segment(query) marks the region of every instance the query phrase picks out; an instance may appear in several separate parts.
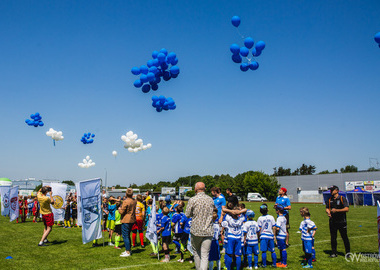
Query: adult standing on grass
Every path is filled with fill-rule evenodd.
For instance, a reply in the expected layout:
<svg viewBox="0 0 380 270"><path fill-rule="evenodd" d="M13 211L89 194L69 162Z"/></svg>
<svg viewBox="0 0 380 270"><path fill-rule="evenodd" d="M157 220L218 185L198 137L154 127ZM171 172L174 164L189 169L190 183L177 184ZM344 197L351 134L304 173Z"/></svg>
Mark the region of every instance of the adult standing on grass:
<svg viewBox="0 0 380 270"><path fill-rule="evenodd" d="M287 196L287 189L283 187L279 190L278 194L280 195L276 198L276 201L274 207L276 210L277 205L281 205L284 209L284 213L283 214L286 219L286 233L287 233L285 242L286 246L289 246L289 231L290 227L289 218L289 210L291 210L291 204L289 199Z"/></svg>
<svg viewBox="0 0 380 270"><path fill-rule="evenodd" d="M126 198L121 206L118 210L121 216L122 230L122 235L123 237L126 250L119 256L122 257L127 257L131 255L131 242L130 235L132 228L133 225L136 221L136 217L135 213L136 209L136 202L133 198L133 189L129 187L126 191Z"/></svg>
<svg viewBox="0 0 380 270"><path fill-rule="evenodd" d="M221 194L221 189L218 187L214 187L211 189L211 193L213 196L214 204L218 211L218 219L219 219L221 215L223 205L224 206L226 206L226 201L225 197Z"/></svg>
<svg viewBox="0 0 380 270"><path fill-rule="evenodd" d="M237 196L233 194L231 188L227 188L226 191L227 196L228 194L227 201L227 202L231 202L232 203L234 207L238 206L239 202Z"/></svg>
<svg viewBox="0 0 380 270"><path fill-rule="evenodd" d="M339 189L336 185L332 185L329 189L332 195L326 203L326 212L329 218L329 222L331 241L331 245L332 253L329 257L333 258L337 257L337 234L338 229L342 238L345 246L346 256L350 253L350 244L347 233L347 225L346 214L349 210L349 205L346 198L340 195L339 194Z"/></svg>
<svg viewBox="0 0 380 270"><path fill-rule="evenodd" d="M190 229L191 237L191 243L194 255L195 266L197 270L208 270L208 261L211 244L213 236L213 214L214 204L213 199L209 196L205 194L205 184L202 182L197 182L195 186L195 191L196 195L189 200L186 209L186 216L192 218L191 231Z"/></svg>
<svg viewBox="0 0 380 270"><path fill-rule="evenodd" d="M38 191L37 196L38 201L40 205L40 211L44 225L44 232L38 246L44 246L46 245L44 244L49 242L47 238L51 231L54 224L54 217L50 204L54 204L54 200L52 196L52 190L50 186L44 186ZM49 193L49 197L48 198L47 193Z"/></svg>

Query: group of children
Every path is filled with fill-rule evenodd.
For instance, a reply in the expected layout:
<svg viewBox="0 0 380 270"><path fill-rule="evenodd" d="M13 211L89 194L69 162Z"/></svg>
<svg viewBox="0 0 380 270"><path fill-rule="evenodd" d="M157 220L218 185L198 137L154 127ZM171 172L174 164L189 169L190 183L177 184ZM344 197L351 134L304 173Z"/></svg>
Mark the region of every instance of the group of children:
<svg viewBox="0 0 380 270"><path fill-rule="evenodd" d="M66 204L63 208L65 211L64 222L64 226L62 227L66 228L79 227L77 223L77 217L78 213L77 204L77 199L75 195L69 194L66 199Z"/></svg>
<svg viewBox="0 0 380 270"><path fill-rule="evenodd" d="M39 204L36 196L25 196L19 195L19 201L18 199L19 207L19 216L16 220L17 223L21 222L25 222L28 217L29 219L32 215L33 217L33 222L36 223L38 218L40 221L41 219L39 212Z"/></svg>
<svg viewBox="0 0 380 270"><path fill-rule="evenodd" d="M286 228L286 219L284 215L284 207L280 205L275 206L277 217L277 221L273 216L268 214L268 205L263 203L260 207L261 216L257 220L257 222L253 220L255 215L253 211L247 210L245 214L223 214L220 219L221 223L221 238L223 239L225 254L224 259L226 267L229 270L236 266L236 269L240 269L243 264L248 263L248 270L253 268L258 269L258 258L261 250L262 267L267 267L267 252L271 252L272 267L287 268L287 246L285 242L287 233ZM303 261L303 268L313 268L312 261L315 260L314 237L317 228L314 222L310 220L310 214L308 208L302 207L299 212L304 219L301 223L300 228L302 234L303 250L305 254L305 261ZM279 250L280 259L277 263L277 255L275 249L276 245ZM227 203L227 209L234 210L232 203ZM219 223L214 223L214 232L218 231ZM244 205L241 205L237 210L245 209ZM210 254L214 252L212 245ZM214 233L214 238L216 241L216 236Z"/></svg>

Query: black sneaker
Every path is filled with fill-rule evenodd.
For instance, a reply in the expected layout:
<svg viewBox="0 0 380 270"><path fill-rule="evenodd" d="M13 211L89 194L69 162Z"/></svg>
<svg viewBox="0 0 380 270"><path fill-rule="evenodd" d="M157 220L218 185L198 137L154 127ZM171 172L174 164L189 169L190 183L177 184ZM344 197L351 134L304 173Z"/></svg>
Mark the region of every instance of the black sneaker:
<svg viewBox="0 0 380 270"><path fill-rule="evenodd" d="M50 242L47 238L46 240L45 238L44 243L50 243Z"/></svg>
<svg viewBox="0 0 380 270"><path fill-rule="evenodd" d="M40 244L39 242L38 246L48 246L44 243Z"/></svg>
<svg viewBox="0 0 380 270"><path fill-rule="evenodd" d="M93 243L92 246L93 247L97 247L97 244Z"/></svg>
<svg viewBox="0 0 380 270"><path fill-rule="evenodd" d="M145 245L141 245L141 248L145 248Z"/></svg>
<svg viewBox="0 0 380 270"><path fill-rule="evenodd" d="M335 253L332 254L328 257L332 258L336 258L337 256L337 254L333 254Z"/></svg>

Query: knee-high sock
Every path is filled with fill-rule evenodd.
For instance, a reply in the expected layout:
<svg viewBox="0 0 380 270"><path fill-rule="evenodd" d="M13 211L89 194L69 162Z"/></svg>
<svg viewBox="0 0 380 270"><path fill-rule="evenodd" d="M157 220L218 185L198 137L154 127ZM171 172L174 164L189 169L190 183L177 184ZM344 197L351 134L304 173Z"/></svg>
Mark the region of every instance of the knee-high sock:
<svg viewBox="0 0 380 270"><path fill-rule="evenodd" d="M310 253L306 253L306 258L309 265L312 265L312 254Z"/></svg>
<svg viewBox="0 0 380 270"><path fill-rule="evenodd" d="M247 255L248 259L248 266L251 267L252 267L252 254L249 254Z"/></svg>
<svg viewBox="0 0 380 270"><path fill-rule="evenodd" d="M315 259L316 257L316 253L315 249L312 249L312 259Z"/></svg>
<svg viewBox="0 0 380 270"><path fill-rule="evenodd" d="M236 269L239 270L240 270L241 266L241 256L237 256L236 259Z"/></svg>
<svg viewBox="0 0 380 270"><path fill-rule="evenodd" d="M267 259L267 255L266 252L262 252L262 262L263 266L266 266Z"/></svg>
<svg viewBox="0 0 380 270"><path fill-rule="evenodd" d="M287 263L287 251L286 250L282 250L281 252L282 256L282 261L281 261L285 266Z"/></svg>
<svg viewBox="0 0 380 270"><path fill-rule="evenodd" d="M254 265L257 266L258 266L258 255L254 254Z"/></svg>
<svg viewBox="0 0 380 270"><path fill-rule="evenodd" d="M230 270L231 269L232 257L228 256L230 255L225 254L225 258L224 256L225 261L225 265L227 269L228 270Z"/></svg>
<svg viewBox="0 0 380 270"><path fill-rule="evenodd" d="M115 236L115 247L118 247L119 245L121 236L117 236L119 235Z"/></svg>
<svg viewBox="0 0 380 270"><path fill-rule="evenodd" d="M134 247L136 243L136 233L132 233L132 243Z"/></svg>
<svg viewBox="0 0 380 270"><path fill-rule="evenodd" d="M155 246L153 242L150 243L153 251L153 253L157 254L158 252L158 247L156 245Z"/></svg>
<svg viewBox="0 0 380 270"><path fill-rule="evenodd" d="M272 265L276 265L277 261L277 257L276 252L272 252L271 256L272 258Z"/></svg>
<svg viewBox="0 0 380 270"><path fill-rule="evenodd" d="M181 249L181 245L179 241L175 240L173 240L173 242L176 246L177 251L180 251Z"/></svg>
<svg viewBox="0 0 380 270"><path fill-rule="evenodd" d="M139 232L140 241L140 245L144 245L144 236L142 232Z"/></svg>
<svg viewBox="0 0 380 270"><path fill-rule="evenodd" d="M64 225L66 228L67 225L66 220L64 220Z"/></svg>
<svg viewBox="0 0 380 270"><path fill-rule="evenodd" d="M209 267L208 268L209 270L213 270L214 261L213 263L213 261L209 261Z"/></svg>
<svg viewBox="0 0 380 270"><path fill-rule="evenodd" d="M68 227L71 227L70 222L70 220L67 221Z"/></svg>

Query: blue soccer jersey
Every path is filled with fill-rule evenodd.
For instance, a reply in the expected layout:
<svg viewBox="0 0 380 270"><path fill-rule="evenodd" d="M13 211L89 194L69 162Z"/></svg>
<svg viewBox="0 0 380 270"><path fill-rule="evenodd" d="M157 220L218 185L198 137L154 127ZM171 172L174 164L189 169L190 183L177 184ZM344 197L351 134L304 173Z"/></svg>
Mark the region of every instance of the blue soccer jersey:
<svg viewBox="0 0 380 270"><path fill-rule="evenodd" d="M172 218L172 222L174 225L174 233L183 233L183 230L180 224L184 214L182 213L175 213Z"/></svg>
<svg viewBox="0 0 380 270"><path fill-rule="evenodd" d="M191 226L192 219L191 218L187 218L186 215L183 215L181 223L183 223L183 229L184 233L189 234L190 234Z"/></svg>
<svg viewBox="0 0 380 270"><path fill-rule="evenodd" d="M310 218L306 219L306 218L301 222L299 230L301 230L302 234L301 239L304 240L313 240L313 236L312 235L314 230L318 229L317 228L314 222L309 219Z"/></svg>
<svg viewBox="0 0 380 270"><path fill-rule="evenodd" d="M160 229L161 225L161 220L163 216L162 211L160 214L159 212L156 216L156 223L157 229Z"/></svg>
<svg viewBox="0 0 380 270"><path fill-rule="evenodd" d="M286 225L287 221L285 217L282 215L277 218L276 224L275 226L280 229L278 231L277 239L281 240L285 240L286 238L287 233L286 230Z"/></svg>
<svg viewBox="0 0 380 270"><path fill-rule="evenodd" d="M169 216L163 216L161 220L161 224L160 224L161 226L160 227L165 229L162 232L162 236L170 236L171 234L171 222Z"/></svg>
<svg viewBox="0 0 380 270"><path fill-rule="evenodd" d="M214 198L214 204L218 211L218 218L220 218L222 209L222 206L226 206L226 201L225 197L222 194L218 197Z"/></svg>
<svg viewBox="0 0 380 270"><path fill-rule="evenodd" d="M257 233L258 233L260 229L257 222L252 220L250 220L243 224L243 233L246 234L246 244L249 245L254 245L258 244L258 238Z"/></svg>
<svg viewBox="0 0 380 270"><path fill-rule="evenodd" d="M276 224L276 223L273 216L269 215L264 215L259 217L257 222L260 229L260 239L274 239L273 228Z"/></svg>
<svg viewBox="0 0 380 270"><path fill-rule="evenodd" d="M284 207L284 208L290 206L291 204L289 198L286 196L278 196L275 203ZM288 214L288 210L284 210L284 215L287 215Z"/></svg>

